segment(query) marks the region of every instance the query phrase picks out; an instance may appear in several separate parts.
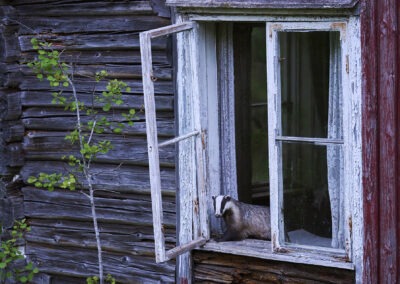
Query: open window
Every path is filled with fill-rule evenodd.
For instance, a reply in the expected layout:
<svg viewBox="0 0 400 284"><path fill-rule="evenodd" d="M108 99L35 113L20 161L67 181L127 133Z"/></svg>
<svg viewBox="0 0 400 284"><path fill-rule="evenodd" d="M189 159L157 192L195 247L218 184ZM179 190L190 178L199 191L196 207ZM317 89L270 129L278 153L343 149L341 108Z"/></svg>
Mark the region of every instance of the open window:
<svg viewBox="0 0 400 284"><path fill-rule="evenodd" d="M306 17L302 18L278 17L224 15L217 21L212 17L195 14L186 32L177 34L177 76L176 81L179 135L197 132L195 144L179 138L179 203L181 220L178 231L187 237L180 243L189 243L191 248L206 242L203 249L270 259L352 269L354 260L360 252L360 237L353 228L361 226L360 214L361 184L359 177L361 166L359 60L357 49L359 43L357 20ZM224 224L213 216L211 195L226 194L247 203L270 206L272 239L268 241L251 240L221 243L206 241L222 232Z"/></svg>
<svg viewBox="0 0 400 284"><path fill-rule="evenodd" d="M144 100L145 104L146 128L148 148L150 179L152 204L156 262L162 262L167 261L200 245L204 244L209 237L208 228L208 218L206 210L206 199L204 173L203 152L202 140L203 134L200 123L199 94L196 87L197 82L195 69L197 64L191 65L192 60L186 58L186 68L192 69L193 73L193 78L186 78L186 93L189 106L186 110L192 117L191 123L188 125L189 131L182 133L177 137L162 143L158 143L156 112L154 94L154 82L156 79L153 74L152 61L151 39L178 33L186 33L185 37L191 37L190 33L194 28L194 23L187 22L140 33L140 41L142 68ZM185 149L186 159L185 167L191 170L190 174L185 175L185 178L189 180L190 186L188 189L182 189L187 196L189 204L186 206L181 206L181 214L186 214L186 218L190 224L189 227L194 227L195 231L189 230L186 234L186 238L184 243L180 242L179 246L166 251L164 232L160 167L159 152L159 148L176 143L182 143L181 147ZM186 212L182 212L182 208L186 208Z"/></svg>

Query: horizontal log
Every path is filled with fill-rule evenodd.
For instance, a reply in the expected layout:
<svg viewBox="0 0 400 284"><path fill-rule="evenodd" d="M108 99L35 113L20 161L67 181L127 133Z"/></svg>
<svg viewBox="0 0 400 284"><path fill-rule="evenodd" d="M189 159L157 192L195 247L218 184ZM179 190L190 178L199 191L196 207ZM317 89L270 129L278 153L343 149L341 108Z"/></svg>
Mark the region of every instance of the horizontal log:
<svg viewBox="0 0 400 284"><path fill-rule="evenodd" d="M354 271L334 268L323 267L312 265L297 264L242 256L218 253L198 251L194 251L193 255L194 261L194 274L196 283L201 283L204 281L210 281L206 283L264 283L268 282L275 283L354 283ZM224 282L218 282L218 279L224 279ZM220 277L215 278L216 274Z"/></svg>
<svg viewBox="0 0 400 284"><path fill-rule="evenodd" d="M19 73L12 73L6 76L5 83L5 87L14 88L18 87L22 90L39 91L56 91L60 90L71 91L70 87L64 88L52 88L46 80L39 81L35 76L28 76L24 77L22 73L18 72ZM96 84L95 81L80 77L74 78L74 84L76 88L77 92L83 92L92 93L95 86L97 91L105 91L107 83L102 81ZM173 94L173 84L171 81L167 81L157 80L154 85L156 94L171 95ZM142 81L138 79L132 79L123 81L131 88L130 94L142 94L143 90Z"/></svg>
<svg viewBox="0 0 400 284"><path fill-rule="evenodd" d="M104 164L92 164L91 169L93 173L93 186L98 190L109 190L117 192L123 192L145 194L149 194L150 192L149 172L147 167L134 166L124 165L120 166ZM29 176L37 176L40 172L49 173L66 173L68 168L65 163L50 161L27 161L21 170L21 176L26 183ZM165 168L161 168L162 191L164 195L174 196L176 188L175 179L175 172L173 169Z"/></svg>
<svg viewBox="0 0 400 284"><path fill-rule="evenodd" d="M75 51L65 50L61 55L61 61L66 63L93 64L128 64L126 63L135 64L141 64L140 50L89 50ZM154 50L152 53L153 67L161 68L165 66L169 67L171 65L171 61L169 57L168 52L164 50ZM32 61L36 58L37 54L36 52L22 52L19 60L22 63L26 63Z"/></svg>
<svg viewBox="0 0 400 284"><path fill-rule="evenodd" d="M65 156L74 155L80 157L78 145L72 145L69 141L65 140L66 133L62 132L28 132L24 139L23 148L26 160L58 160ZM103 163L122 163L126 165L148 165L147 144L145 137L131 137L119 135L103 135L95 138L93 142L104 140L110 141L113 148L106 154L102 154L98 155L95 161ZM160 156L160 163L165 166L174 167L175 151L175 147L172 145L168 147L160 148L159 152Z"/></svg>
<svg viewBox="0 0 400 284"><path fill-rule="evenodd" d="M136 15L133 17L128 17L125 15L104 15L100 16L94 15L86 17L82 17L71 14L68 16L62 16L54 17L54 15L44 16L43 14L36 17L30 16L20 18L21 25L19 34L38 34L45 33L50 34L92 33L114 33L118 30L118 33L144 31L161 27L170 24L170 20L168 19L150 15Z"/></svg>
<svg viewBox="0 0 400 284"><path fill-rule="evenodd" d="M27 131L32 130L62 131L70 131L74 129L76 124L76 117L52 117L50 116L45 119L43 117L23 118L22 121ZM173 121L169 120L158 120L157 123L158 129L158 133L159 137L169 137L174 135L174 125ZM146 127L144 121L135 121L133 126L128 126L122 130L122 135L137 135L144 136L146 132ZM82 123L86 123L88 118L84 117L82 119Z"/></svg>
<svg viewBox="0 0 400 284"><path fill-rule="evenodd" d="M77 191L72 191L56 190L52 192L46 190L42 190L31 187L23 188L24 198L24 207L26 216L32 218L64 219L69 220L79 220L86 221L92 219L89 199L84 195ZM152 219L151 202L143 202L135 200L126 200L95 197L96 213L99 221L116 224L130 224L148 226L152 226ZM175 227L176 221L176 217L175 212L170 212L164 209L164 225L171 228Z"/></svg>
<svg viewBox="0 0 400 284"><path fill-rule="evenodd" d="M35 234L41 236L47 236L51 239L53 234L57 234L59 232L66 232L70 231L87 233L93 231L93 225L92 221L66 220L38 219L30 218L28 221L33 231L30 235ZM100 222L99 227L102 234L107 234L112 236L117 235L129 235L129 240L133 242L146 241L154 241L153 228L152 226L148 226L129 224L119 224ZM171 228L165 227L165 239L166 243L176 243L176 228ZM146 195L141 196L129 195L129 198L136 199L150 199L150 196ZM169 198L164 197L164 206L173 206L174 202L170 203Z"/></svg>
<svg viewBox="0 0 400 284"><path fill-rule="evenodd" d="M94 232L87 230L54 229L45 227L31 227L31 231L26 236L26 241L30 242L67 247L78 247L96 249L96 241ZM111 234L100 231L102 246L103 251L122 253L128 253L132 255L155 257L154 248L154 240L146 240L142 239L136 240L129 234L125 234L117 233ZM172 242L169 247L173 246Z"/></svg>
<svg viewBox="0 0 400 284"><path fill-rule="evenodd" d="M52 44L52 48L58 50L97 50L95 51L104 50L110 50L127 49L138 50L140 45L139 42L139 32L133 32L131 33L116 33L112 34L108 33L104 34L84 34L62 35L41 35L41 39ZM18 39L21 52L34 51L31 43L31 39L38 36L24 35L18 36ZM152 47L156 50L165 50L167 47L167 40L164 38L160 38L152 40Z"/></svg>
<svg viewBox="0 0 400 284"><path fill-rule="evenodd" d="M30 259L37 263L41 272L53 275L64 275L68 277L79 277L84 278L98 274L97 259L97 251L90 249L56 246L51 246L32 243L27 243L26 252ZM132 255L128 252L122 253L115 253L105 252L103 256L104 266L104 270L106 274L110 274L115 276L118 283L174 283L175 263L155 264L153 257L139 256Z"/></svg>
<svg viewBox="0 0 400 284"><path fill-rule="evenodd" d="M57 113L62 116L66 115L66 112L60 113L59 107L57 111L57 105L52 104L52 92L48 92L42 91L43 92L31 91L23 91L19 93L21 106L25 107L40 107L40 112L37 108L32 108L24 111L23 117L41 117L37 115L39 113L44 114L40 116L48 116L52 109L54 114ZM142 95L126 94L128 95L122 95L122 100L125 102L119 106L113 106L117 109L135 109L140 116L140 111L144 106L144 99ZM174 100L173 96L159 96L155 95L156 109L158 111L174 111ZM84 103L87 107L93 105L97 108L102 107L104 104L93 102L93 98L92 94L84 93L78 93L77 95L80 101ZM68 99L72 99L72 94L64 91L63 96ZM99 96L99 93L95 94ZM47 107L50 107L50 110Z"/></svg>
<svg viewBox="0 0 400 284"><path fill-rule="evenodd" d="M96 73L101 70L104 70L108 72L108 78L113 79L127 80L130 79L142 79L141 65L125 64L119 64L101 65L97 64L86 65L88 64L83 65L79 63L73 66L73 70L74 78L81 77L90 78L94 78ZM153 71L154 77L160 80L172 80L172 71L171 67L161 66L163 67L153 66ZM17 70L21 72L24 76L34 76L33 70L25 65L16 65L7 64L5 72L12 72L13 70ZM125 63L129 63L127 59L125 59Z"/></svg>
<svg viewBox="0 0 400 284"><path fill-rule="evenodd" d="M58 16L71 15L80 16L103 15L108 15L112 16L121 15L134 15L138 14L143 15L150 15L154 13L148 1L126 1L122 0L109 2L103 1L95 1L87 2L81 1L78 6L77 2L64 1L35 0L34 4L31 0L13 0L13 4L19 15L24 16L31 16L35 15L40 16Z"/></svg>

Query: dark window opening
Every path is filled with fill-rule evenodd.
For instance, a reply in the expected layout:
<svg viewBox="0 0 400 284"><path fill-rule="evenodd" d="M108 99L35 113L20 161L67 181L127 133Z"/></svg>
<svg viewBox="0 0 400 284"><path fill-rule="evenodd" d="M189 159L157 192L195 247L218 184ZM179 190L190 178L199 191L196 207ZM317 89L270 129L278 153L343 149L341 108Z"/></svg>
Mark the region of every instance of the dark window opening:
<svg viewBox="0 0 400 284"><path fill-rule="evenodd" d="M235 115L236 143L237 179L239 200L249 203L261 205L269 205L269 183L268 160L268 133L266 67L266 53L265 24L236 23L233 27L233 32L235 83Z"/></svg>

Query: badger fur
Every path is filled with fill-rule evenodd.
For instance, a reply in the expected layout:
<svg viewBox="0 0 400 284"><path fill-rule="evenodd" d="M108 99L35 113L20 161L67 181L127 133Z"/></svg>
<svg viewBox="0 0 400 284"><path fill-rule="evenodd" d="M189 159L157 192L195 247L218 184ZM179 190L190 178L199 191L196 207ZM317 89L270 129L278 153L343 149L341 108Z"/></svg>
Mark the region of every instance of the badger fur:
<svg viewBox="0 0 400 284"><path fill-rule="evenodd" d="M229 196L225 195L220 195L218 196L212 196L215 214L217 218L223 217L226 226L226 230L223 236L219 241L235 241L242 240L249 237L260 239L271 240L270 213L270 209L267 207L252 205L240 202Z"/></svg>

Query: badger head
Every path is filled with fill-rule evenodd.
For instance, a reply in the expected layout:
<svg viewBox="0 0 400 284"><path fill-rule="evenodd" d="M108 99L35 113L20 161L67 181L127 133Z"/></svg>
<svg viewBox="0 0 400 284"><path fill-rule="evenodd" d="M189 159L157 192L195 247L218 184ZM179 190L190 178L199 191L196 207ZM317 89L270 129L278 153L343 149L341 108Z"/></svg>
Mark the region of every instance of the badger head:
<svg viewBox="0 0 400 284"><path fill-rule="evenodd" d="M219 195L217 196L212 196L214 209L215 215L218 218L222 217L229 208L230 210L231 204L231 197L228 195Z"/></svg>

